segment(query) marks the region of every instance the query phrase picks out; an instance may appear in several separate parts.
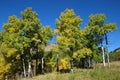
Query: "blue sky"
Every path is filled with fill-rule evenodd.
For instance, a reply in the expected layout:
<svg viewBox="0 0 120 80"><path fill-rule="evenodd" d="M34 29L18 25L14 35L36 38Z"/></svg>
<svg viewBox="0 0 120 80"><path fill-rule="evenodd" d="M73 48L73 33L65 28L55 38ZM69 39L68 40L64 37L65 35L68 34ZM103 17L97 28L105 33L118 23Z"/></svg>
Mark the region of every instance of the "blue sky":
<svg viewBox="0 0 120 80"><path fill-rule="evenodd" d="M104 13L106 15L107 19L106 23L115 22L117 24L118 28L119 29L115 31L108 34L109 44L109 51L111 51L119 47L120 47L120 38L119 36L120 32L119 27L120 29L120 1L118 0L1 0L0 5L0 30L2 30L2 28L3 24L7 22L9 16L14 15L18 16L16 17L21 17L21 11L22 11L28 7L32 7L34 11L38 12L39 18L43 26L48 25L50 25L53 30L54 30L55 26L56 28L55 22L56 18L59 18L61 12L63 12L66 8L70 9L74 9L75 13L82 18L83 22L82 23L81 28L85 28L84 27L87 23L89 19L89 15L91 14ZM55 41L55 37L52 41L52 42Z"/></svg>

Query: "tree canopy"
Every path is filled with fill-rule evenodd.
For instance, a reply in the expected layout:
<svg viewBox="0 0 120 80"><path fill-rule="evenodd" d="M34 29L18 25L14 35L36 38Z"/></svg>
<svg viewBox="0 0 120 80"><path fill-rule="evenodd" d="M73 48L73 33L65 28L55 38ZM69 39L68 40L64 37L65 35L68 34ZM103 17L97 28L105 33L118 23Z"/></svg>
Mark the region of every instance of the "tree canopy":
<svg viewBox="0 0 120 80"><path fill-rule="evenodd" d="M43 26L38 17L38 14L30 8L28 8L21 12L21 18L16 17L18 16L12 15L14 16L9 16L8 21L3 25L3 29L0 33L0 79L6 78L4 77L14 75L17 73L24 77L28 76L29 77L33 75L33 71L35 74L42 73L49 71L48 72L59 68L59 70L67 70L71 69L72 72L74 66L75 67L80 67L81 65L86 66L86 63L87 64L89 68L92 62L92 61L96 61L100 62L105 60L105 51L107 51L108 45L107 34L117 29L117 27L116 23L108 23L107 25L106 20L107 20L105 14L93 14L89 16L89 21L84 28L85 29L81 29L82 20L81 17L76 15L73 9L68 9L64 10L56 20L56 27L53 32L50 26ZM56 35L56 42L50 51L45 51L45 48L48 44L54 35L55 37ZM106 47L103 46L103 41L106 41ZM103 54L103 60L101 59Z"/></svg>

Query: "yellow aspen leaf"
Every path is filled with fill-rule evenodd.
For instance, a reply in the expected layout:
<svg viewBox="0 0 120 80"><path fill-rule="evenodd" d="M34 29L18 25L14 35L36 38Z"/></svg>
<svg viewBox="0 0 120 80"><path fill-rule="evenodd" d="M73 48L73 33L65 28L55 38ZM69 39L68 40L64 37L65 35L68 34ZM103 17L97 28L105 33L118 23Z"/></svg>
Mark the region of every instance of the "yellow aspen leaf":
<svg viewBox="0 0 120 80"><path fill-rule="evenodd" d="M59 33L59 30L57 29L54 30L55 33Z"/></svg>
<svg viewBox="0 0 120 80"><path fill-rule="evenodd" d="M15 54L17 50L14 48L10 48L9 50L8 48L7 55L5 56L9 57Z"/></svg>
<svg viewBox="0 0 120 80"><path fill-rule="evenodd" d="M64 59L62 59L60 60L60 64L59 68L60 70L63 69L64 70L69 68L68 61L65 57Z"/></svg>
<svg viewBox="0 0 120 80"><path fill-rule="evenodd" d="M10 33L14 33L15 32L15 28L10 28L9 31Z"/></svg>

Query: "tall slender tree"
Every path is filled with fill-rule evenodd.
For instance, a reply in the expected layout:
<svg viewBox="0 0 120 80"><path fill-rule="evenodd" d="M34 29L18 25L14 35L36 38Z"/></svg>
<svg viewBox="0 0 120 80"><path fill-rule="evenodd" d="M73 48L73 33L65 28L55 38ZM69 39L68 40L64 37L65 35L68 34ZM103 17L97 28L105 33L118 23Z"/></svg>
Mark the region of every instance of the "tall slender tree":
<svg viewBox="0 0 120 80"><path fill-rule="evenodd" d="M50 27L48 26L43 27L40 22L38 16L36 12L32 11L32 9L31 8L27 8L26 10L22 12L22 16L24 16L22 18L24 26L23 30L26 38L30 39L30 42L28 43L34 43L34 45L29 44L30 46L29 45L30 49L29 47L30 53L28 54L31 56L30 52L31 53L32 53L32 47L33 49L35 45L36 46L38 50L36 51L40 50L38 51L44 50L45 43L47 43L50 38L51 40L52 36L52 31ZM41 68L42 66L42 71L44 74L44 65L43 67L44 61L43 56L42 56L41 60L42 64ZM31 60L29 60L29 66L32 66L31 65ZM45 54L43 53L40 54L43 55ZM30 69L27 70L32 71ZM28 67L30 68L32 67L30 67ZM44 47L41 47L42 46Z"/></svg>
<svg viewBox="0 0 120 80"><path fill-rule="evenodd" d="M105 35L106 48L107 60L109 68L110 68L110 62L109 58L108 45L108 40L107 33L111 32L117 29L117 25L114 23L108 23L110 24L106 24L105 27L105 29L104 33L105 31L104 37Z"/></svg>
<svg viewBox="0 0 120 80"><path fill-rule="evenodd" d="M106 66L105 61L105 53L103 45L104 35L108 32L110 32L116 29L116 24L115 23L111 23L107 24L105 23L106 19L106 16L103 14L97 14L93 15L90 15L89 19L90 18L88 25L89 26L90 26L94 34L94 39L95 37L97 41L98 39L98 44L100 44L102 52L103 58L103 66L105 67ZM106 40L108 39L106 38L105 38ZM107 43L106 44L108 47Z"/></svg>

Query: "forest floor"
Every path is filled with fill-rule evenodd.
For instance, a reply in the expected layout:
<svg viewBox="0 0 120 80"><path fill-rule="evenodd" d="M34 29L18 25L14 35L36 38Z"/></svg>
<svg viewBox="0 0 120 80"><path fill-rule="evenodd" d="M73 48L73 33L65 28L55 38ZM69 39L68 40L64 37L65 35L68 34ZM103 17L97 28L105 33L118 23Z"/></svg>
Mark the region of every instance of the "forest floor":
<svg viewBox="0 0 120 80"><path fill-rule="evenodd" d="M102 64L100 64L96 65L94 69L74 69L74 73L73 74L71 73L58 73L56 72L48 73L44 75L39 75L32 78L21 79L24 80L120 80L120 61L116 61L118 62L111 62L111 65L109 69L107 65L105 69L104 67L103 69Z"/></svg>

